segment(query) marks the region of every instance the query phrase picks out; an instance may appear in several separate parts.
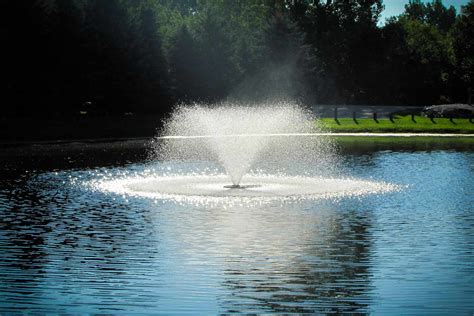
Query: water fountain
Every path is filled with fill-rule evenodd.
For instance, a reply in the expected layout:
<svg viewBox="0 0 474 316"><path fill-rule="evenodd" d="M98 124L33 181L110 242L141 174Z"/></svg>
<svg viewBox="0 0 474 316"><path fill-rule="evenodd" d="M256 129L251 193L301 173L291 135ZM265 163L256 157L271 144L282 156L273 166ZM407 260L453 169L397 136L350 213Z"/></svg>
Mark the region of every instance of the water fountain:
<svg viewBox="0 0 474 316"><path fill-rule="evenodd" d="M276 104L262 104L255 106L228 104L209 106L201 105L179 106L166 122L162 130L152 143L151 159L160 162L165 171L102 182L101 187L109 191L155 198L195 202L249 200L263 201L312 199L325 197L332 198L381 192L395 189L393 185L385 183L345 178L338 174L338 157L332 140L316 126L312 113L293 103L283 102Z"/></svg>

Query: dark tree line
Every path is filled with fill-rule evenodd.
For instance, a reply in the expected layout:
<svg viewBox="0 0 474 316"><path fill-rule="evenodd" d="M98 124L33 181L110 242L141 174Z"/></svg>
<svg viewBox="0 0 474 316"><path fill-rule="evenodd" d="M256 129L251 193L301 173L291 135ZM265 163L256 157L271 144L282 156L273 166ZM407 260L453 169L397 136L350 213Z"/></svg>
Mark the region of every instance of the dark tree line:
<svg viewBox="0 0 474 316"><path fill-rule="evenodd" d="M66 115L86 111L90 113L167 113L176 102L213 101L229 98L257 100L275 97L297 98L309 103L342 104L387 104L426 105L445 102L466 102L469 89L473 91L474 61L474 0L470 1L459 14L453 7L447 7L439 0L426 3L416 0L410 1L401 15L381 23L380 15L384 8L382 0L159 0L0 0L1 78L2 115Z"/></svg>

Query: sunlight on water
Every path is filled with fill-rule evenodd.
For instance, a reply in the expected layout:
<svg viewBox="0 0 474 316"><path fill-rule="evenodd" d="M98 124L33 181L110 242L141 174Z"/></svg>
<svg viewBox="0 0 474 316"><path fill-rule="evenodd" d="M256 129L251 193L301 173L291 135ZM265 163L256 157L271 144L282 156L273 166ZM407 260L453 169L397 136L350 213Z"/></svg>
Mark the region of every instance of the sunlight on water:
<svg viewBox="0 0 474 316"><path fill-rule="evenodd" d="M124 194L155 199L165 199L177 202L185 202L198 205L219 203L232 204L238 203L242 204L259 202L260 204L275 201L290 202L320 199L337 199L345 197L354 197L372 194L379 194L401 189L401 186L380 182L351 179L319 178L281 176L267 175L248 175L239 188L228 187L228 177L224 175L193 175L160 176L134 176L115 179L95 180L89 184L93 189L120 194Z"/></svg>
<svg viewBox="0 0 474 316"><path fill-rule="evenodd" d="M142 314L159 312L165 314L229 314L302 313L311 314L344 313L367 314L469 314L473 309L473 264L474 184L472 151L420 150L346 152L341 158L341 173L351 177L307 175L296 163L282 173L269 174L252 170L242 180L243 189L223 188L232 183L221 166L208 162L149 162L138 156L130 163L130 155L117 155L127 149L125 145L108 157L101 148L88 153L97 159L95 165L57 168L44 167L28 156L18 173L4 172L0 184L0 314L22 313L27 310L34 314ZM60 157L69 158L75 151L65 151Z"/></svg>

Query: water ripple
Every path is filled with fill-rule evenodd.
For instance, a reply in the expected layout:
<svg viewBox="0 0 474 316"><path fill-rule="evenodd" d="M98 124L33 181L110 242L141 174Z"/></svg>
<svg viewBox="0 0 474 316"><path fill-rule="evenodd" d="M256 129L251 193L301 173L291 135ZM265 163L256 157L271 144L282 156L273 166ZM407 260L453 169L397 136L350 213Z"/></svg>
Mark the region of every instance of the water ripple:
<svg viewBox="0 0 474 316"><path fill-rule="evenodd" d="M326 313L469 314L474 310L472 285L474 281L474 195L474 156L472 152L433 151L429 152L386 152L346 155L343 165L353 177L370 182L396 183L407 187L401 191L353 198L306 200L288 204L276 203L224 206L173 202L93 190L87 185L94 181L154 172L148 163L90 169L70 169L36 172L0 180L0 313L65 313L69 314L96 313L116 314L147 313Z"/></svg>

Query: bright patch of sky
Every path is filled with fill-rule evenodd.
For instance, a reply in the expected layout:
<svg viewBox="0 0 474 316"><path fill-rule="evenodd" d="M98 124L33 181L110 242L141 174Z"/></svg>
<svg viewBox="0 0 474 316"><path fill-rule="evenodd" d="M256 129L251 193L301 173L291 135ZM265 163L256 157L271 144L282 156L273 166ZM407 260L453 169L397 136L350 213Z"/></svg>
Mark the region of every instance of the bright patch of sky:
<svg viewBox="0 0 474 316"><path fill-rule="evenodd" d="M406 0L386 0L382 2L385 4L385 9L382 14L380 21L383 24L387 18L401 14L404 10L404 6L410 1ZM456 8L457 13L459 13L462 5L468 4L469 0L444 0L443 3L446 7L453 6ZM422 2L430 2L432 1L425 0Z"/></svg>

